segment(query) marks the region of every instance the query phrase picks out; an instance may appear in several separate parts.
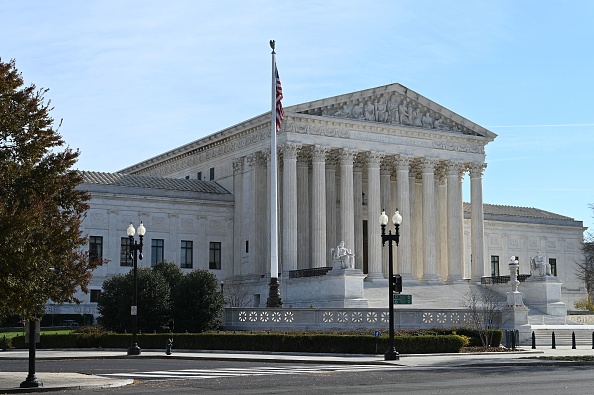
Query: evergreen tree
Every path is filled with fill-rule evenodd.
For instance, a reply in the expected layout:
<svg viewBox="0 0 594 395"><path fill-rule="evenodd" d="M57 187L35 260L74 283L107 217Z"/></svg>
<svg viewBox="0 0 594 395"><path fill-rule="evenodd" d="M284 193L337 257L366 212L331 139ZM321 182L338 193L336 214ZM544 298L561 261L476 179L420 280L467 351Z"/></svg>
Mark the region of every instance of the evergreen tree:
<svg viewBox="0 0 594 395"><path fill-rule="evenodd" d="M161 274L149 268L139 268L138 273L138 329L143 332L161 331L168 322L170 310L170 292L168 283ZM132 331L133 326L130 308L133 303L133 270L125 275L117 275L103 282L103 290L99 297L97 309L100 315L99 323L109 330L119 332Z"/></svg>
<svg viewBox="0 0 594 395"><path fill-rule="evenodd" d="M219 290L217 279L213 273L206 270L195 270L182 277L181 281L173 292L173 316L175 320L175 327L176 331L181 332L185 331L192 332L199 332L217 329L221 324L223 308L224 308L223 296Z"/></svg>
<svg viewBox="0 0 594 395"><path fill-rule="evenodd" d="M88 194L76 188L83 181L80 173L72 169L80 153L67 147L55 128L50 113L52 109L44 97L48 89L37 89L34 85L24 86L23 78L16 68L14 60L4 64L0 58L0 315L17 314L25 320L43 314L45 304L49 298L56 303L77 302L74 295L79 288L86 292L91 275L90 271L101 262L89 261L86 249L87 241L80 229L87 208Z"/></svg>

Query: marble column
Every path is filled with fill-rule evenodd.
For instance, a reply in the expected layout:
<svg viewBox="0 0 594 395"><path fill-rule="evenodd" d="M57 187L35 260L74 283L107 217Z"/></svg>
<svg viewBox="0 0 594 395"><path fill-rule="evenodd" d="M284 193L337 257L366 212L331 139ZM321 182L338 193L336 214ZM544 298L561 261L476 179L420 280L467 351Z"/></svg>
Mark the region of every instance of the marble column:
<svg viewBox="0 0 594 395"><path fill-rule="evenodd" d="M309 168L310 155L309 150L302 149L298 158L296 167L297 171L297 195L300 197L297 201L297 229L298 233L297 268L302 269L310 268L310 258L311 254L310 241L311 230L310 225L310 217Z"/></svg>
<svg viewBox="0 0 594 395"><path fill-rule="evenodd" d="M421 280L423 275L424 263L423 232L423 198L422 200L423 189L421 174L418 174L422 171L417 167L415 171L414 181L411 185L413 190L411 202L412 202L413 211L414 215L411 219L413 227L413 254L415 266L413 266L413 273L417 280Z"/></svg>
<svg viewBox="0 0 594 395"><path fill-rule="evenodd" d="M448 228L447 205L447 189L445 168L442 167L436 176L438 188L437 193L438 240L439 249L438 260L438 277L444 281L448 275Z"/></svg>
<svg viewBox="0 0 594 395"><path fill-rule="evenodd" d="M460 186L461 182L460 174L462 167L461 163L452 161L447 164L447 189L448 223L448 273L447 282L463 282L463 261L464 257L463 250L462 226L463 222L462 212L460 208L462 201Z"/></svg>
<svg viewBox="0 0 594 395"><path fill-rule="evenodd" d="M391 223L391 219L396 209L392 207L391 200L391 173L393 165L393 157L387 157L382 160L380 167L380 203L381 209L386 211L386 213L390 219L389 223ZM385 278L388 278L389 274L389 252L387 248L382 248L382 271Z"/></svg>
<svg viewBox="0 0 594 395"><path fill-rule="evenodd" d="M322 267L326 265L327 248L326 243L326 194L325 165L326 155L328 151L328 147L315 146L312 151L312 214L311 219L312 267Z"/></svg>
<svg viewBox="0 0 594 395"><path fill-rule="evenodd" d="M340 152L340 182L341 186L340 203L340 214L341 226L340 241L345 241L345 247L352 250L354 246L354 210L353 187L353 161L356 154L356 151L348 149L342 149Z"/></svg>
<svg viewBox="0 0 594 395"><path fill-rule="evenodd" d="M422 281L429 283L437 283L437 278L436 272L437 270L436 250L437 236L436 221L435 198L435 172L436 160L429 158L424 158L422 162L422 189L423 193L422 200L423 223L422 227L423 231L423 272Z"/></svg>
<svg viewBox="0 0 594 395"><path fill-rule="evenodd" d="M358 155L354 162L353 173L354 212L354 232L355 244L354 248L355 260L355 268L362 270L364 269L363 264L364 260L363 253L363 222L364 218L363 213L363 180L362 173L365 159L360 155Z"/></svg>
<svg viewBox="0 0 594 395"><path fill-rule="evenodd" d="M292 143L286 143L280 146L283 156L283 201L282 205L283 209L283 217L282 226L283 236L282 240L283 244L282 253L283 267L283 271L286 272L297 269L297 187L296 164L297 155L300 145Z"/></svg>
<svg viewBox="0 0 594 395"><path fill-rule="evenodd" d="M485 258L484 235L484 217L483 208L482 185L482 174L487 165L483 163L473 163L470 167L471 197L471 254L472 259L471 276L471 281L480 283L481 277L485 276Z"/></svg>
<svg viewBox="0 0 594 395"><path fill-rule="evenodd" d="M233 239L233 270L232 275L235 276L241 275L241 261L242 241L243 239L241 229L242 231L242 217L243 185L244 157L234 159L233 164L233 192L235 201L234 202L234 213L233 230L234 234Z"/></svg>
<svg viewBox="0 0 594 395"><path fill-rule="evenodd" d="M379 217L382 211L381 204L380 171L380 164L384 155L383 153L371 152L368 157L367 167L368 171L368 251L368 273L367 280L383 279L382 266L382 255L381 232Z"/></svg>
<svg viewBox="0 0 594 395"><path fill-rule="evenodd" d="M398 263L398 273L402 275L403 281L412 281L411 256L411 209L409 197L409 169L411 157L404 155L400 155L396 158L397 184L397 207L403 219L400 228L400 242L398 248L398 253L397 257Z"/></svg>
<svg viewBox="0 0 594 395"><path fill-rule="evenodd" d="M329 154L326 160L325 176L326 182L326 208L327 212L326 219L326 243L327 249L335 247L338 243L336 235L338 227L337 224L337 207L336 202L337 198L336 187L336 159L333 154ZM326 257L326 266L332 266L331 255L327 250Z"/></svg>

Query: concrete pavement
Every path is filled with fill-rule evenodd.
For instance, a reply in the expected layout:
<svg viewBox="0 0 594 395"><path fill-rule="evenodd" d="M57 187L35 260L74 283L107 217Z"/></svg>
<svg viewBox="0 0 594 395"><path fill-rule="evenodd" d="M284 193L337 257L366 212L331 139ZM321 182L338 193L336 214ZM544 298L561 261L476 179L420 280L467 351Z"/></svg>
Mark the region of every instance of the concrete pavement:
<svg viewBox="0 0 594 395"><path fill-rule="evenodd" d="M143 350L141 356L127 356L125 350L76 350L72 349L58 350L37 350L37 360L50 359L64 359L83 358L87 359L106 358L158 358L203 359L270 362L329 364L389 364L402 367L404 369L430 369L478 366L522 366L547 363L556 364L594 364L593 362L573 362L545 361L537 359L528 359L543 356L594 356L594 351L591 347L579 346L575 350L570 347L544 348L533 350L523 345L522 351L512 352L441 354L413 354L401 355L399 361L384 361L383 355L312 354L292 353L270 353L180 350L173 350L172 355L167 356L163 350ZM19 388L20 383L27 377L27 371L21 372L0 372L0 394L52 391L67 389L98 388L118 387L131 384L134 380L73 373L53 373L37 372L36 377L43 383L43 387L26 389ZM0 360L28 360L28 350L10 350L0 353Z"/></svg>

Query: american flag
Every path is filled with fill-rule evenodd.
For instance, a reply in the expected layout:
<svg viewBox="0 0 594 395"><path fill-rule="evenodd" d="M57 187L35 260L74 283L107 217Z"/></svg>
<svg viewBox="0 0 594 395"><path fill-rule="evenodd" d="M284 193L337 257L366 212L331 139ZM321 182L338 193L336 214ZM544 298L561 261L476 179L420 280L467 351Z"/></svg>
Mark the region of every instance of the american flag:
<svg viewBox="0 0 594 395"><path fill-rule="evenodd" d="M282 106L282 102L283 96L281 82L279 76L278 70L275 63L275 74L276 96L276 132L279 133L281 126L281 122L284 116L284 111Z"/></svg>

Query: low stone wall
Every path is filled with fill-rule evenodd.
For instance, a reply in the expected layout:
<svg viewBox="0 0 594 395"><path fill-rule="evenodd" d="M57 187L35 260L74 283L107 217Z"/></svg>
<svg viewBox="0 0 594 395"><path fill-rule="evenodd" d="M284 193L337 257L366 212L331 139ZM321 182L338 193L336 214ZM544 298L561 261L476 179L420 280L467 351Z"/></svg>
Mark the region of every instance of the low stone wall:
<svg viewBox="0 0 594 395"><path fill-rule="evenodd" d="M381 330L388 330L389 324L389 314L388 309L374 308L284 308L277 309L261 308L225 308L223 323L225 330L354 330L358 329ZM395 307L394 320L396 329L422 329L464 327L470 326L470 312L466 309L413 309L399 310Z"/></svg>

